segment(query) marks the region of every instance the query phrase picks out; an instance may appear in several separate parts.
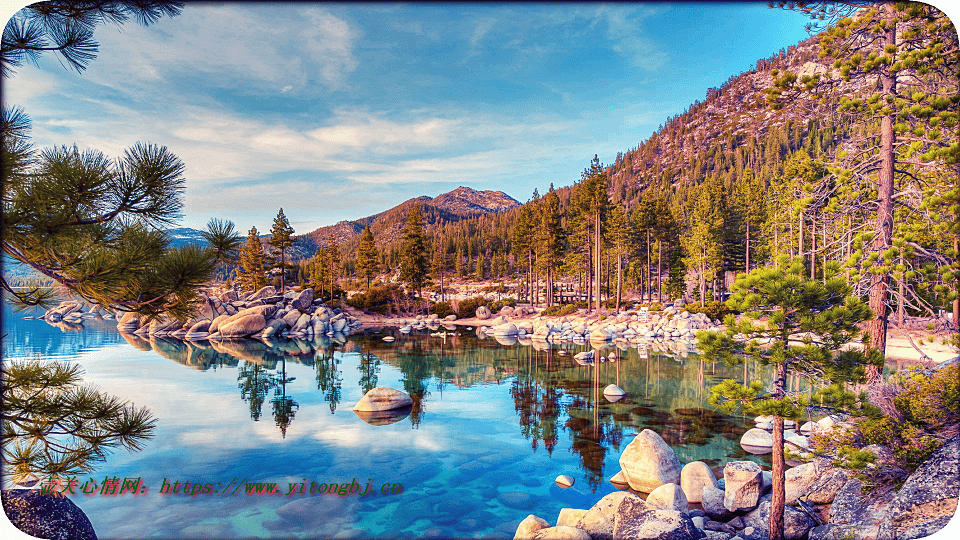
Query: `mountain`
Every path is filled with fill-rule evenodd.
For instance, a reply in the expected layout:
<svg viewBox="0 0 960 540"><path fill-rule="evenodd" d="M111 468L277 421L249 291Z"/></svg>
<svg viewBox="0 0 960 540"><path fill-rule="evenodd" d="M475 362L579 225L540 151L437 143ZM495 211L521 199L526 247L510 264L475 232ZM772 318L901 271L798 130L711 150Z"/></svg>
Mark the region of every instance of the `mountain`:
<svg viewBox="0 0 960 540"><path fill-rule="evenodd" d="M196 244L205 245L206 241L203 237L201 231L191 228L181 227L169 229L166 232L171 241L170 242L170 247L179 247L190 244Z"/></svg>
<svg viewBox="0 0 960 540"><path fill-rule="evenodd" d="M325 245L332 234L338 245L344 245L359 237L365 227L370 226L377 237L378 243L388 243L398 239L401 235L410 208L415 204L420 205L425 225L452 223L493 213L499 213L521 206L521 203L501 191L479 191L462 186L434 198L423 196L410 199L392 208L374 215L349 221L342 221L334 225L323 227L299 236L294 248L304 252L309 252L317 246Z"/></svg>

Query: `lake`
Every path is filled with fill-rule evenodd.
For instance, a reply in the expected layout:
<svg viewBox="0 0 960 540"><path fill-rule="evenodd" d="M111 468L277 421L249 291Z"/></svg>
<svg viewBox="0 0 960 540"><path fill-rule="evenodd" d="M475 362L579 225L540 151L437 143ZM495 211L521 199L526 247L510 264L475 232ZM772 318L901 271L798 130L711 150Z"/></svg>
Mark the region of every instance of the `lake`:
<svg viewBox="0 0 960 540"><path fill-rule="evenodd" d="M747 455L738 444L741 434L754 425L752 420L715 413L707 403L710 387L725 378L757 377L757 365L730 367L703 362L697 357L610 348L620 359L582 367L571 358L591 345L567 345L546 351L518 343L505 345L466 330L446 337L373 330L338 341L284 341L272 348L254 339L214 346L163 340L147 341L117 333L114 320L85 320L82 332L25 319L3 305L4 360L35 357L68 360L82 366L86 383L150 410L157 420L155 436L138 452L116 451L92 473L77 476L94 494L70 497L89 517L100 538L371 537L455 537L512 538L518 522L531 513L553 522L562 507L587 508L616 488L607 480L619 471L618 458L635 433L653 428L671 445L683 463L702 459L718 471L727 460L766 458ZM385 385L411 393L415 402L403 417L366 421L350 410L368 389ZM106 496L92 487L110 479L139 479L146 493ZM243 485L276 482L278 494L245 494ZM628 392L623 400L611 404L601 390L613 382ZM553 482L560 473L575 478L575 486L563 490ZM204 486L193 495L181 493L186 482ZM329 493L330 484L344 485L342 495Z"/></svg>

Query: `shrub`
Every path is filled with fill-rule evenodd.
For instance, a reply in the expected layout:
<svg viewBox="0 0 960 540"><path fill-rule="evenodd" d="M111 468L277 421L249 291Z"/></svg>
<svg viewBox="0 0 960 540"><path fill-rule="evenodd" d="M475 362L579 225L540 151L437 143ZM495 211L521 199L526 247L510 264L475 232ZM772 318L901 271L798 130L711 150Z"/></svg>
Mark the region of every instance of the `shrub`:
<svg viewBox="0 0 960 540"><path fill-rule="evenodd" d="M483 297L476 297L460 301L456 309L457 318L467 318L474 317L477 308L481 306L486 306L489 302Z"/></svg>
<svg viewBox="0 0 960 540"><path fill-rule="evenodd" d="M372 311L381 314L387 314L393 306L393 300L395 296L402 296L406 294L398 284L388 284L379 286L372 286L370 290L364 293L358 293L350 297L346 302L349 306L366 311Z"/></svg>
<svg viewBox="0 0 960 540"><path fill-rule="evenodd" d="M437 315L442 318L455 313L450 303L448 302L435 302L431 308L431 312Z"/></svg>
<svg viewBox="0 0 960 540"><path fill-rule="evenodd" d="M561 305L554 305L547 308L540 314L543 316L564 316L569 315L576 312L578 308L575 304L565 304Z"/></svg>
<svg viewBox="0 0 960 540"><path fill-rule="evenodd" d="M704 313L712 320L723 320L725 316L735 312L722 302L711 301L706 303L702 307L698 305L686 305L684 309L691 313Z"/></svg>
<svg viewBox="0 0 960 540"><path fill-rule="evenodd" d="M505 306L516 307L516 300L508 297L494 302L488 305L491 312L496 313Z"/></svg>
<svg viewBox="0 0 960 540"><path fill-rule="evenodd" d="M947 440L956 436L960 427L960 366L954 364L933 372L911 371L898 373L890 381L903 389L893 399L896 418L889 415L876 414L857 418L854 429L845 433L831 432L823 436L815 436L813 440L818 451L830 449L849 462L846 466L855 467L862 464L856 451L867 445L878 444L892 449L897 467L902 469L898 475L901 479L915 470Z"/></svg>

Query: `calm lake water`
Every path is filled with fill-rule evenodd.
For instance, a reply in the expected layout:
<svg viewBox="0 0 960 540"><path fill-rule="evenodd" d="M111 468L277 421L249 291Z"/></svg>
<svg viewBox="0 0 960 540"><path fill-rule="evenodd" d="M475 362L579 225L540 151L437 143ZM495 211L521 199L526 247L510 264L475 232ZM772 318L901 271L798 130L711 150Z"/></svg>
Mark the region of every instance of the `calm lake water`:
<svg viewBox="0 0 960 540"><path fill-rule="evenodd" d="M725 378L756 377L756 365L734 367L704 363L696 356L683 357L614 348L621 360L584 367L571 358L590 345L566 345L567 356L519 344L505 345L462 329L458 338L375 331L338 341L306 342L281 341L274 349L254 340L220 346L125 337L116 331L114 321L85 320L82 332L54 327L40 320L26 320L3 305L4 360L35 357L65 359L83 366L85 382L150 410L157 419L156 433L139 453L120 450L78 480L102 484L105 478L140 478L148 491L141 495L78 495L71 497L90 518L100 538L373 537L512 538L518 522L532 512L553 522L562 507L586 508L616 488L607 480L619 471L618 458L634 434L647 427L660 433L684 463L700 459L719 469L728 459L761 459L746 455L737 442L753 421L714 413L706 402L710 387ZM377 386L400 388L416 398L408 415L382 425L372 425L350 410L367 389ZM215 492L193 495L161 493L164 481L209 484ZM311 485L355 482L367 495L310 494ZM276 482L281 494L245 495L242 483ZM611 404L601 390L613 382L627 391L625 399ZM562 490L553 481L561 473L575 478L575 486ZM387 334L397 336L393 344L381 340Z"/></svg>

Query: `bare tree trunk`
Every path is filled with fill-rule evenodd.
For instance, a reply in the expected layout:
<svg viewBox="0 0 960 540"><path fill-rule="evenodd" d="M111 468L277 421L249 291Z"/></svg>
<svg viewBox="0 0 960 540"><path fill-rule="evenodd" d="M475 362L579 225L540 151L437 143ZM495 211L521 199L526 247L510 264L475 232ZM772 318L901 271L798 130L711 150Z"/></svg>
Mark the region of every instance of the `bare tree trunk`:
<svg viewBox="0 0 960 540"><path fill-rule="evenodd" d="M810 269L810 279L814 280L816 276L816 229L816 224L815 215L811 215L811 224L810 228L811 236L811 246Z"/></svg>
<svg viewBox="0 0 960 540"><path fill-rule="evenodd" d="M658 245L657 273L657 290L658 302L662 302L662 289L661 272L662 252L662 240L658 240Z"/></svg>
<svg viewBox="0 0 960 540"><path fill-rule="evenodd" d="M595 257L594 261L595 269L596 293L596 311L600 313L602 305L601 293L602 289L602 278L601 235L601 217L599 211L595 216L594 224L595 242Z"/></svg>
<svg viewBox="0 0 960 540"><path fill-rule="evenodd" d="M960 293L957 299L956 297L953 302L953 317L952 322L955 329L960 327ZM953 244L955 253L958 252L958 241L955 237ZM956 288L959 294L960 292L960 276L958 276Z"/></svg>
<svg viewBox="0 0 960 540"><path fill-rule="evenodd" d="M745 269L746 273L750 273L750 224L747 220L746 229L746 246L745 265Z"/></svg>
<svg viewBox="0 0 960 540"><path fill-rule="evenodd" d="M894 104L890 103L890 114L883 116L881 120L880 149L881 164L880 162L876 224L872 247L874 252L881 254L891 246L893 223L894 155L895 133L893 129ZM870 337L869 347L885 355L886 337L888 322L889 271L878 274L872 274L868 304L875 318L867 323L867 331ZM896 91L896 76L887 66L881 70L882 92L884 96L893 96ZM884 35L884 46L896 46L896 24L890 24ZM880 370L875 366L868 366L868 378L871 383L879 382L881 378ZM885 19L892 21L895 15L893 3L884 3L882 7Z"/></svg>
<svg viewBox="0 0 960 540"><path fill-rule="evenodd" d="M801 213L798 224L799 230L798 252L797 257L799 257L801 261L804 259L804 220L805 216L801 211Z"/></svg>
<svg viewBox="0 0 960 540"><path fill-rule="evenodd" d="M785 477L784 436L784 422L782 417L774 415L772 450L772 496L769 515L770 519L768 533L770 540L784 540ZM776 366L776 378L774 382L773 398L778 399L784 397L786 384L786 364L781 363Z"/></svg>
<svg viewBox="0 0 960 540"><path fill-rule="evenodd" d="M619 311L621 303L622 295L622 254L617 254L617 282L616 305L616 310Z"/></svg>

